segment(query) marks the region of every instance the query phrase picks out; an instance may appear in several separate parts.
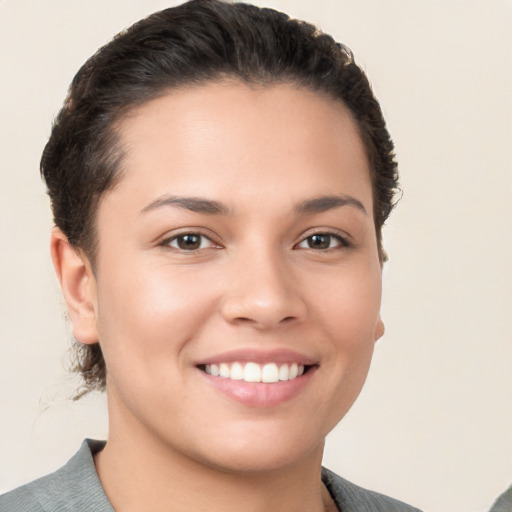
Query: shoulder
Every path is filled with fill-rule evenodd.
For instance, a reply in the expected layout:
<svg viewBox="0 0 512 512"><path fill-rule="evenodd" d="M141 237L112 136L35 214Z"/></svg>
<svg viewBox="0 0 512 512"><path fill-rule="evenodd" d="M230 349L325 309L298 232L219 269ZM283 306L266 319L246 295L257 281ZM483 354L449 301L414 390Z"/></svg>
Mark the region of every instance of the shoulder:
<svg viewBox="0 0 512 512"><path fill-rule="evenodd" d="M328 489L338 508L344 512L355 512L363 510L366 512L422 512L418 509L402 502L373 491L362 488L342 478L325 468L322 468L322 480Z"/></svg>
<svg viewBox="0 0 512 512"><path fill-rule="evenodd" d="M0 496L0 510L3 512L40 512L44 511L37 499L31 491L28 485L25 485Z"/></svg>
<svg viewBox="0 0 512 512"><path fill-rule="evenodd" d="M102 449L104 442L85 440L79 451L69 460L67 464L55 472L20 487L0 496L0 511L5 512L63 512L81 510L94 510L100 512L114 512L104 492L94 467L93 454Z"/></svg>
<svg viewBox="0 0 512 512"><path fill-rule="evenodd" d="M490 512L508 512L512 511L512 484L495 502L491 508Z"/></svg>

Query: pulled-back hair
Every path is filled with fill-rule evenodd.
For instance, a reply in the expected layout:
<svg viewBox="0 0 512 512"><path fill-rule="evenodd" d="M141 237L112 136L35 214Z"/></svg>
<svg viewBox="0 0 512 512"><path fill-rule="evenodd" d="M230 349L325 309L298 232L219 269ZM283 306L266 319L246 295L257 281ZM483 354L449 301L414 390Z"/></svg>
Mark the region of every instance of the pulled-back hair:
<svg viewBox="0 0 512 512"><path fill-rule="evenodd" d="M74 78L63 106L55 121L41 160L41 173L50 195L55 224L67 237L71 245L85 252L94 270L97 242L95 223L98 202L104 192L113 188L119 179L122 152L116 127L128 111L177 87L184 87L229 79L252 85L292 84L325 94L343 103L356 120L369 162L373 194L374 217L379 253L382 258L381 228L393 208L398 178L392 143L381 110L364 73L356 64L350 50L310 24L290 18L283 13L242 3L227 3L216 0L193 0L184 4L155 13L128 28L99 50L83 65ZM77 345L75 369L84 379L85 391L105 388L106 370L100 345Z"/></svg>

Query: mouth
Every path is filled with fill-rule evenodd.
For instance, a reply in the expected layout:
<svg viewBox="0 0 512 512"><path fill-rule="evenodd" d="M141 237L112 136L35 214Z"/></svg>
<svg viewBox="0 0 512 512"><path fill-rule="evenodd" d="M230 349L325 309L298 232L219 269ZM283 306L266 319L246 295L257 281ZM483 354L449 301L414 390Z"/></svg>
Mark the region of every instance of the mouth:
<svg viewBox="0 0 512 512"><path fill-rule="evenodd" d="M317 359L302 353L286 349L260 350L249 348L242 348L236 350L220 353L196 362L195 366L209 387L222 395L244 406L260 408L276 407L286 403L302 394L316 380L314 376L321 365Z"/></svg>
<svg viewBox="0 0 512 512"><path fill-rule="evenodd" d="M295 362L291 363L268 362L264 364L260 364L256 362L250 361L245 362L241 361L235 361L233 362L223 362L212 364L204 364L198 365L198 368L207 374L212 376L235 381L243 381L249 383L263 383L270 384L294 380L300 378L311 369L314 365L307 365Z"/></svg>

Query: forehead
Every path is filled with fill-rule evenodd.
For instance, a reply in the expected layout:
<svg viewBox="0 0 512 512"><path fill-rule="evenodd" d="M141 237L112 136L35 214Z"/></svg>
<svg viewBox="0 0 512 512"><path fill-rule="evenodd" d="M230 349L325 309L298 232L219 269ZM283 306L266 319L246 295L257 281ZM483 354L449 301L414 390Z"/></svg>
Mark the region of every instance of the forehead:
<svg viewBox="0 0 512 512"><path fill-rule="evenodd" d="M222 82L174 90L135 109L121 121L118 127L124 154L123 177L116 190L136 191L141 201L148 201L158 193L166 193L207 196L237 192L236 197L242 200L244 195L254 197L255 190L269 200L286 190L289 196L304 195L306 190L316 193L350 193L358 195L371 212L371 185L367 158L357 126L350 112L342 103L323 94L287 84L252 87L238 83Z"/></svg>

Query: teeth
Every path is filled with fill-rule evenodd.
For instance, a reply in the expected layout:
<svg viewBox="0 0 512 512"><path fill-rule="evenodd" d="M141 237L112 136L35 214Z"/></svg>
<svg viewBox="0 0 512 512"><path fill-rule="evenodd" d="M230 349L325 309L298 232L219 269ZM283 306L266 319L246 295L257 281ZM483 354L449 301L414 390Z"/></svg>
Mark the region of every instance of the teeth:
<svg viewBox="0 0 512 512"><path fill-rule="evenodd" d="M262 365L252 362L245 363L245 366L238 362L231 363L225 363L205 365L204 370L206 373L223 378L228 378L234 380L243 380L246 382L252 382L275 383L281 381L285 381L294 379L303 375L305 369L304 365L295 363L279 365L275 363L269 363Z"/></svg>
<svg viewBox="0 0 512 512"><path fill-rule="evenodd" d="M219 369L219 375L224 378L229 378L230 376L230 369L228 365L224 363L221 363Z"/></svg>
<svg viewBox="0 0 512 512"><path fill-rule="evenodd" d="M247 382L261 382L261 375L262 373L261 368L258 364L249 362L246 365L244 369L243 380Z"/></svg>
<svg viewBox="0 0 512 512"><path fill-rule="evenodd" d="M279 381L279 371L277 365L274 363L270 363L263 366L262 372L261 381L265 383L273 383Z"/></svg>
<svg viewBox="0 0 512 512"><path fill-rule="evenodd" d="M244 378L244 370L241 364L239 363L234 363L231 368L231 371L229 377L230 378L234 380L243 380Z"/></svg>

